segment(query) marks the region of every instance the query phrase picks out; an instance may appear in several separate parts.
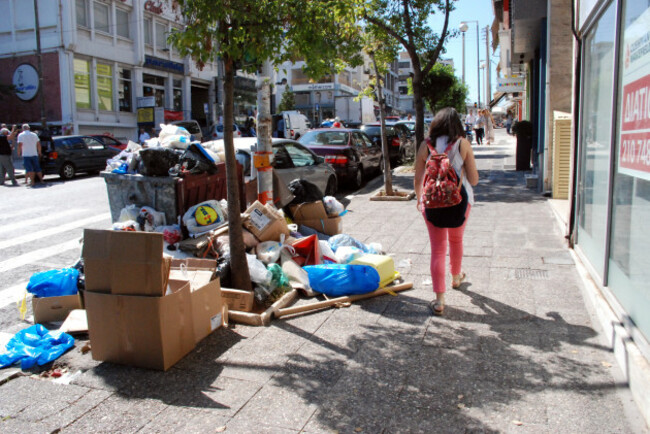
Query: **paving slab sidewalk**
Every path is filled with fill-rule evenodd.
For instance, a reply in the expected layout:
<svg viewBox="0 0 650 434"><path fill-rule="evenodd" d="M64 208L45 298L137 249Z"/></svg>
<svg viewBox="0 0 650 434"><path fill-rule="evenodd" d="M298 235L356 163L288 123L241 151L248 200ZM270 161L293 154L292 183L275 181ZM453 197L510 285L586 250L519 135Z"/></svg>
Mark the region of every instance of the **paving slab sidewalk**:
<svg viewBox="0 0 650 434"><path fill-rule="evenodd" d="M581 295L581 283L546 198L526 189L523 174L512 171L515 139L498 130L495 145L475 148L481 179L465 236L464 268L469 277L459 290L449 290L446 317L432 317L426 305L432 298L428 238L414 202L375 202L367 200L382 184L378 178L348 200L344 231L365 242L380 242L393 257L403 276L414 283L413 290L363 301L348 307L274 321L268 329L236 325L213 333L170 371L163 373L94 362L77 347L60 360L73 371L83 371L68 385L31 377L12 379L0 386L0 432L91 432L267 432L271 433L370 432L567 432L648 432L622 380L611 351L606 347ZM412 187L412 172L395 173L394 184L406 190Z"/></svg>

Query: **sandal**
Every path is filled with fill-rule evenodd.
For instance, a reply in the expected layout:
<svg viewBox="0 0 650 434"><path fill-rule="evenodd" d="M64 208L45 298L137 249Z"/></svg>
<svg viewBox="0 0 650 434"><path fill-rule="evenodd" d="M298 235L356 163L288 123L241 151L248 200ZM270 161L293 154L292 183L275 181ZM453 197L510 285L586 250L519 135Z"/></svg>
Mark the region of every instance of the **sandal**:
<svg viewBox="0 0 650 434"><path fill-rule="evenodd" d="M456 275L452 275L452 288L454 289L458 289L463 281L464 281L466 277L466 273L465 272L461 272L461 274Z"/></svg>
<svg viewBox="0 0 650 434"><path fill-rule="evenodd" d="M444 312L444 302L443 302L439 300L432 300L434 301L430 302L429 307L432 312L433 316L443 316Z"/></svg>

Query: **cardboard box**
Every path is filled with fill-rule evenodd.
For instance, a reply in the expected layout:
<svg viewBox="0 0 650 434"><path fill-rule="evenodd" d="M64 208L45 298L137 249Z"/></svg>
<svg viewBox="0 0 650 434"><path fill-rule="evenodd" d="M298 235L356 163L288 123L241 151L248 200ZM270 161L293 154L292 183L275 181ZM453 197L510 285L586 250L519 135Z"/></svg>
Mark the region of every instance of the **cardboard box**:
<svg viewBox="0 0 650 434"><path fill-rule="evenodd" d="M269 204L263 205L257 200L244 212L242 224L245 228L252 233L260 241L279 241L281 234L289 235L289 230L286 222L283 216Z"/></svg>
<svg viewBox="0 0 650 434"><path fill-rule="evenodd" d="M192 350L195 346L195 338L192 301L189 282L170 281L171 294L159 297L109 294L98 292L86 292L85 297L88 325L93 359L138 367L162 370L167 370Z"/></svg>
<svg viewBox="0 0 650 434"><path fill-rule="evenodd" d="M85 275L85 287L87 292L99 292L126 295L137 295L162 296L166 288L168 279L171 259L163 258L163 235L158 233L132 232L105 230L97 230L85 229L84 234L83 254Z"/></svg>
<svg viewBox="0 0 650 434"><path fill-rule="evenodd" d="M200 288L210 283L214 278L217 262L217 260L192 258L185 259L172 259L169 279L180 280L186 280L190 281L191 287L192 290Z"/></svg>
<svg viewBox="0 0 650 434"><path fill-rule="evenodd" d="M223 301L228 307L229 310L248 312L252 311L254 303L254 292L228 288L221 288L221 294Z"/></svg>
<svg viewBox="0 0 650 434"><path fill-rule="evenodd" d="M34 322L35 324L58 321L64 321L72 310L81 309L82 306L79 294L73 295L49 297L32 297L32 303Z"/></svg>
<svg viewBox="0 0 650 434"><path fill-rule="evenodd" d="M196 344L206 337L218 328L227 323L227 309L224 309L224 305L222 298L219 279L215 279L204 285L198 288L191 288L192 315L195 340Z"/></svg>
<svg viewBox="0 0 650 434"><path fill-rule="evenodd" d="M313 229L324 234L332 236L342 233L342 219L338 216L328 216L326 210L322 201L311 202L295 205L290 208L295 222Z"/></svg>

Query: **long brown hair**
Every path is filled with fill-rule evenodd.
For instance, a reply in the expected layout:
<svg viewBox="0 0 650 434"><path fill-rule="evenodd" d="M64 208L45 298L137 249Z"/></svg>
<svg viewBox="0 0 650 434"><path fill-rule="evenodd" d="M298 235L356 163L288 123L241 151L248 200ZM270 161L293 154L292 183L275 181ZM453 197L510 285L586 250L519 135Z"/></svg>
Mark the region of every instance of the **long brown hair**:
<svg viewBox="0 0 650 434"><path fill-rule="evenodd" d="M454 140L460 137L465 137L465 131L459 115L455 109L451 107L447 107L440 110L435 116L431 123L428 134L432 142L435 143L436 139L441 136L448 136L449 140Z"/></svg>

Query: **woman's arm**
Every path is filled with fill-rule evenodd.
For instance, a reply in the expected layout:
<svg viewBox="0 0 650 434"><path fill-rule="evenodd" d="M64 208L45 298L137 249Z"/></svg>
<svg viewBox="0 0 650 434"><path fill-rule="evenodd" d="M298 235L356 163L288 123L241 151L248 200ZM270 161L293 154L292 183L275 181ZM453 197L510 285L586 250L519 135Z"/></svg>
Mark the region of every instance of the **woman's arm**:
<svg viewBox="0 0 650 434"><path fill-rule="evenodd" d="M422 189L422 185L426 162L428 155L428 148L426 142L423 142L420 147L417 153L416 158L415 165L414 188L419 210L419 204L421 199Z"/></svg>
<svg viewBox="0 0 650 434"><path fill-rule="evenodd" d="M478 169L477 171L476 163L471 145L464 137L461 141L460 148L461 156L464 161L464 167L467 181L473 186L477 185L479 178ZM416 174L417 176L417 169Z"/></svg>

